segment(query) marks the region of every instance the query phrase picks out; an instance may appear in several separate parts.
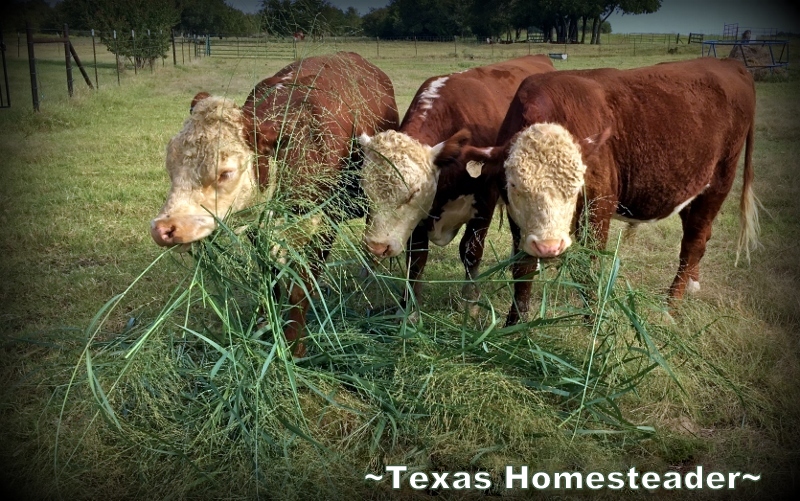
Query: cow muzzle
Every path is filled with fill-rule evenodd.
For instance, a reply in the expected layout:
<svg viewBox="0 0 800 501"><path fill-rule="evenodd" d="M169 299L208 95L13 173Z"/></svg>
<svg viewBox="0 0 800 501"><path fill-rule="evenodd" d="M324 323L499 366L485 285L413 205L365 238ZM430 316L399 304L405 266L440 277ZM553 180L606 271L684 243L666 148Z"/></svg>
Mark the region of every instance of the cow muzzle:
<svg viewBox="0 0 800 501"><path fill-rule="evenodd" d="M151 236L156 244L163 247L178 246L175 250L182 252L188 250L192 242L199 240L205 237L213 231L215 224L213 218L200 218L201 220L184 221L178 218L168 218L157 218L151 221L151 226L150 230Z"/></svg>
<svg viewBox="0 0 800 501"><path fill-rule="evenodd" d="M556 257L563 253L566 248L571 244L571 240L567 237L566 239L540 239L532 235L528 235L523 244L523 250L530 255L539 258L551 258Z"/></svg>
<svg viewBox="0 0 800 501"><path fill-rule="evenodd" d="M397 242L393 241L383 242L376 241L368 238L364 238L364 245L369 252L377 258L382 259L399 255L402 250L402 246Z"/></svg>

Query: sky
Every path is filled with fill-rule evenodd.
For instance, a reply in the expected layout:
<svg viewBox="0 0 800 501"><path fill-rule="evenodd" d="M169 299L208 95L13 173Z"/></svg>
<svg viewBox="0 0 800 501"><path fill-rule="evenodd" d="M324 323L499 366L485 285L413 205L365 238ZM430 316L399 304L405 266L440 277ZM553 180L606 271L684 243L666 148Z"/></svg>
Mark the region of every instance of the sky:
<svg viewBox="0 0 800 501"><path fill-rule="evenodd" d="M687 33L722 34L723 24L738 23L741 30L747 28L758 30L774 28L778 31L800 33L800 9L794 5L797 1L769 0L662 0L661 8L656 13L643 15L628 15L612 14L608 20L611 24L614 33ZM371 9L386 6L390 0L328 0L331 4L344 10L351 5L363 15ZM227 0L229 4L245 12L253 13L259 10L262 0Z"/></svg>

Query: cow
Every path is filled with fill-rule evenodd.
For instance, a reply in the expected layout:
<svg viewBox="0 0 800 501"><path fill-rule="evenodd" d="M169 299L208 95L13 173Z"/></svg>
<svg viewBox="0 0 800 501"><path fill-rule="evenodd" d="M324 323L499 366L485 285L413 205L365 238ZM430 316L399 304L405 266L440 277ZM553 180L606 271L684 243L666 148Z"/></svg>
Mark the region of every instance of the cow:
<svg viewBox="0 0 800 501"><path fill-rule="evenodd" d="M473 164L466 170L458 163L457 154L467 141L478 145L493 146L500 126L518 86L528 75L556 70L547 56L533 55L427 79L418 90L398 130L388 130L371 137L362 134L360 142L365 151L362 185L370 206L363 240L366 248L378 259L397 256L407 243L406 261L413 294L419 299L422 273L428 258L429 241L442 247L453 240L462 226L467 224L459 249L467 280L462 295L472 304L471 315L477 313L478 290L472 281L477 275L486 236L499 195L499 189L482 177L479 165ZM407 288L402 299L402 307L407 305L409 292Z"/></svg>
<svg viewBox="0 0 800 501"><path fill-rule="evenodd" d="M296 61L256 85L240 108L229 99L201 92L191 101L190 114L179 133L170 140L166 150L166 167L171 180L171 188L164 206L151 224L151 236L159 246L176 246L181 251L212 233L218 221L228 214L251 206L258 201L259 191L291 190L292 209L303 214L333 196L348 210L328 211L332 217L342 219L364 216L363 198L356 175L345 175L354 167L358 170L362 160L356 139L360 134L374 134L399 127L399 119L392 83L385 73L355 53L339 53ZM312 276L304 276L306 287L294 282L287 293L290 308L284 334L296 357L302 357L306 351L301 339L305 329L305 318L310 302L306 293ZM333 229L316 218L311 275L317 274L329 251L333 238Z"/></svg>
<svg viewBox="0 0 800 501"><path fill-rule="evenodd" d="M605 246L612 217L635 224L660 220L679 213L683 230L678 270L668 293L672 305L688 291L699 291L699 264L711 235L712 223L732 187L740 154L745 149L737 261L742 248L748 254L757 245L758 213L752 187L753 177L752 157L754 136L755 90L753 78L739 61L703 58L625 70L605 69L563 71L528 77L519 87L498 135L498 146L490 148L464 147L459 155L462 162L484 161L484 170L493 173L503 189L516 251L521 250L535 258L552 258L560 255L572 244L570 233L580 221L585 200L588 204L588 221L595 246ZM531 282L520 281L523 310L510 313L511 318L525 315ZM515 275L529 273L533 265L521 266Z"/></svg>

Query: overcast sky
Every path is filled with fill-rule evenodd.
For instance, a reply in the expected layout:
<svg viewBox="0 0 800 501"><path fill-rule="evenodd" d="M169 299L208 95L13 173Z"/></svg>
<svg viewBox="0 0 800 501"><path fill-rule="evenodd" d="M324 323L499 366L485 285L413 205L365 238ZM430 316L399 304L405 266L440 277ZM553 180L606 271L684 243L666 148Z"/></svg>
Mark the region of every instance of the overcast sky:
<svg viewBox="0 0 800 501"><path fill-rule="evenodd" d="M797 1L770 0L663 0L659 11L653 14L641 15L625 15L613 14L609 19L614 33L692 33L721 34L725 23L738 23L741 28L767 29L774 28L780 31L800 33L800 10L793 6ZM351 5L362 14L369 12L370 8L379 8L387 5L390 0L328 0L334 5L344 10ZM227 0L229 4L246 12L254 13L258 11L261 5L261 0Z"/></svg>

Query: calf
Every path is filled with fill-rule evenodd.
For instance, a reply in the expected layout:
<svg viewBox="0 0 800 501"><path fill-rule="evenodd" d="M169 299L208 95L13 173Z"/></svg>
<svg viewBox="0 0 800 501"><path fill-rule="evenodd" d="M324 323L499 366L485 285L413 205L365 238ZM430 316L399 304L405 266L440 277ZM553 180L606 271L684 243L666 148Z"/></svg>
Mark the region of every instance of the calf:
<svg viewBox="0 0 800 501"><path fill-rule="evenodd" d="M554 71L552 63L547 56L535 55L427 79L418 90L398 130L384 132L372 137L363 134L360 139L366 155L362 185L370 203L364 242L367 249L378 258L398 256L408 241L407 261L408 273L414 295L418 297L421 285L420 278L428 257L429 241L443 247L454 239L461 226L467 225L458 250L469 281L476 276L483 251L484 241L499 195L499 189L482 175L480 165L472 164L468 170L458 163L457 154L466 141L485 146L495 145L497 132L517 88L524 78L531 74ZM478 289L469 282L464 286L464 297L473 303L478 297ZM403 298L403 306L409 300L407 290Z"/></svg>
<svg viewBox="0 0 800 501"><path fill-rule="evenodd" d="M738 61L705 58L626 70L603 69L566 71L529 77L520 86L498 136L498 148L463 148L462 161L478 160L487 162L486 170L501 174L516 249L538 258L558 257L571 243L570 233L583 209L584 198L589 204L589 220L597 244L605 246L612 216L635 224L660 220L678 212L683 228L679 268L668 293L672 299L681 298L686 290L699 290L699 264L711 234L712 222L733 185L739 155L745 147L744 178L740 206L741 230L737 247L749 253L756 244L758 221L752 186L753 175L752 160L755 108L754 79Z"/></svg>
<svg viewBox="0 0 800 501"><path fill-rule="evenodd" d="M241 108L228 99L199 93L192 102L190 116L167 147L166 165L172 184L166 203L151 224L151 235L159 246L177 246L184 251L191 243L210 235L218 221L229 213L253 205L261 188L272 194L277 190L291 190L292 207L299 212L305 212L332 196L337 198L350 210L334 211L329 216L340 219L363 215L362 205L350 202L359 197L358 186L342 172L354 163L360 166L360 153L350 148L359 134L373 134L398 127L398 115L391 81L382 71L353 52L298 60L256 85ZM311 290L308 285L292 284L289 291L290 313L284 332L287 341L294 343L294 356L304 355L304 345L296 341L303 335L309 300L304 290ZM332 229L315 218L313 274L318 272L333 239Z"/></svg>

